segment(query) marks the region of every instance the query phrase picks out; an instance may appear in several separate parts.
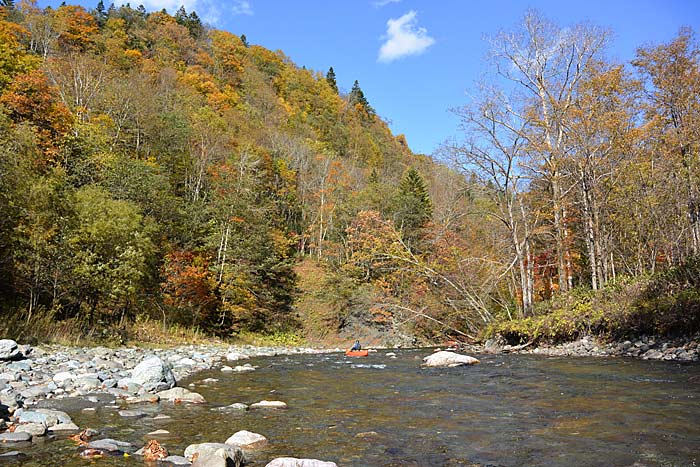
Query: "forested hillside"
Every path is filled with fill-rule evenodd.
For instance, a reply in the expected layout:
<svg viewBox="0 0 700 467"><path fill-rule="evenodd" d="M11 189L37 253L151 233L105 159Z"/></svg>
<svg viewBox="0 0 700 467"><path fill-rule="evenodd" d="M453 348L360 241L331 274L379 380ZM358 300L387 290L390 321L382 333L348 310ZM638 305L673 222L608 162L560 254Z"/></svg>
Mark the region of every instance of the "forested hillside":
<svg viewBox="0 0 700 467"><path fill-rule="evenodd" d="M291 332L319 339L341 332L373 332L395 341L474 338L489 325L514 326L512 319L550 313L548 306L578 287L596 291L624 278L651 280L655 272L688 267L700 247L700 101L700 51L691 31L683 29L672 43L641 48L632 64L608 63L605 53L609 33L588 25L562 29L528 13L520 29L493 38L493 75L479 87L475 101L455 110L462 120L463 140L447 143L436 160L412 153L402 135L393 135L357 82L344 94L332 68L319 72L300 67L282 53L254 45L255 39L205 27L196 14L182 8L174 14L98 4L93 11L70 5L41 10L31 2L5 2L0 11L0 300L6 334L32 336L42 322L90 335L148 320L166 328L180 326L226 337L245 332ZM664 297L693 286L697 296L697 283L680 278ZM587 317L571 334L591 324Z"/></svg>

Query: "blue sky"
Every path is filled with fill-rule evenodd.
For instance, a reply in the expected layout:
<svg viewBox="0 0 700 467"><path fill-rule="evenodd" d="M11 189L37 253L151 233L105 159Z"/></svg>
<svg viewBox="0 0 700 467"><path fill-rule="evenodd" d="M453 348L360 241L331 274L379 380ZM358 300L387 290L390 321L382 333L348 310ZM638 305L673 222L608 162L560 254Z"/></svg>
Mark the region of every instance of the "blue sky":
<svg viewBox="0 0 700 467"><path fill-rule="evenodd" d="M700 34L700 0L590 0L584 1L540 0L344 0L141 0L148 10L166 8L172 13L183 3L188 11L195 10L215 27L247 36L248 41L275 50L280 49L298 65L324 72L333 65L341 89L349 90L356 79L378 114L387 120L395 134L404 133L410 146L415 152L430 154L445 140L458 134L456 119L448 110L468 103L468 91L487 68L484 58L487 51L486 37L516 25L529 7L537 9L562 27L588 21L613 30L613 40L607 55L613 60L626 62L633 58L637 47L671 40L682 26L690 26ZM80 4L92 9L98 0L88 2L80 0ZM39 6L56 5L61 1L40 1ZM131 6L138 6L140 0L132 0Z"/></svg>

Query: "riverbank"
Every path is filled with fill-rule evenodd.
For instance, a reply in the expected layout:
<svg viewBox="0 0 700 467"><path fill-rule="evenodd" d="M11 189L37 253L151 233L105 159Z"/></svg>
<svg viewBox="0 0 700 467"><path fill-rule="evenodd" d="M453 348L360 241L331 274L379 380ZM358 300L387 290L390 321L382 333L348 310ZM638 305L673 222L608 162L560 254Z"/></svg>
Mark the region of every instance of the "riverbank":
<svg viewBox="0 0 700 467"><path fill-rule="evenodd" d="M634 340L627 340L620 342L605 342L592 336L585 336L578 340L555 345L542 344L532 347L527 344L515 346L505 344L503 340L496 338L487 340L483 346L472 347L470 350L477 352L494 353L514 353L556 356L589 357L632 357L647 360L655 360L689 362L695 362L700 361L700 333L693 336L672 339L649 336L643 336Z"/></svg>
<svg viewBox="0 0 700 467"><path fill-rule="evenodd" d="M266 347L222 345L193 345L168 348L140 348L72 347L60 345L17 346L13 349L13 341L3 340L0 345L0 403L9 409L10 414L18 407L30 406L43 399L58 399L70 397L82 397L94 392L103 391L119 396L140 396L165 387L153 387L133 381L133 370L150 357L156 357L164 363L163 371L172 371L173 384L189 376L225 363L257 357L327 352L322 350L305 347ZM234 364L230 371L236 371Z"/></svg>

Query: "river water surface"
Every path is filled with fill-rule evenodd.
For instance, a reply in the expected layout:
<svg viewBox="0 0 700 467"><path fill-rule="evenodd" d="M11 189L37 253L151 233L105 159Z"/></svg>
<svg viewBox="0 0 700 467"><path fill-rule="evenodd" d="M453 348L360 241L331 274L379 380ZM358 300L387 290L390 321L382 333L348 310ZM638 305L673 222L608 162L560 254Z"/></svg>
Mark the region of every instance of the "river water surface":
<svg viewBox="0 0 700 467"><path fill-rule="evenodd" d="M172 453L180 456L187 445L200 442L223 442L238 429L261 433L270 440L267 448L248 455L250 466L263 466L275 457L288 456L330 460L342 467L404 466L427 467L458 466L700 466L700 365L620 359L560 358L520 355L483 355L480 365L447 369L421 369L420 362L430 349L397 351L397 358L388 358L383 350L364 358L348 358L340 354L300 355L253 359L248 362L260 367L256 372L233 374L214 370L198 374L180 384L202 394L209 403L204 405L158 404L128 407L147 411L150 416L136 420L121 418L109 403L99 404L95 413L80 410L91 403L76 401L50 404L67 411L80 426L100 429L103 436L143 445L150 431L163 428L172 434L160 440ZM79 458L75 447L69 440L57 440L21 449L30 455L20 463L29 466L143 466L138 458L107 458L91 462ZM239 402L249 404L265 399L286 401L288 410L253 410L241 413L212 412L213 408ZM173 418L156 422L151 418L161 412ZM215 378L219 381L203 383L204 378Z"/></svg>

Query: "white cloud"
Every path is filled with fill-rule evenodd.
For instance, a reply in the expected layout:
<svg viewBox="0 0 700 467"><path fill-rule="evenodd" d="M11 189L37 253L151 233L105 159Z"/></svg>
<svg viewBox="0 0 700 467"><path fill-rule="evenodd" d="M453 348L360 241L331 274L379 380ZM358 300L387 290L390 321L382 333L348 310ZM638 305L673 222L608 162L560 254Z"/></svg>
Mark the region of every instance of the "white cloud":
<svg viewBox="0 0 700 467"><path fill-rule="evenodd" d="M235 0L233 3L232 10L234 15L253 15L253 11L251 6L249 2L245 0Z"/></svg>
<svg viewBox="0 0 700 467"><path fill-rule="evenodd" d="M387 63L405 56L412 55L421 54L429 47L435 43L435 39L429 36L426 29L417 26L416 16L416 12L412 10L397 19L389 19L387 22L387 32L383 39L387 39L381 47L379 51L378 61Z"/></svg>
<svg viewBox="0 0 700 467"><path fill-rule="evenodd" d="M218 0L149 0L133 1L122 0L114 3L118 4L116 5L129 3L133 5L137 3L141 3L150 11L159 11L165 8L170 14L174 14L183 5L188 12L195 11L206 23L213 24L217 24L221 18L227 15L247 15L249 16L254 14L252 6L250 2L246 0L233 0L226 2L222 2Z"/></svg>
<svg viewBox="0 0 700 467"><path fill-rule="evenodd" d="M402 1L400 0L377 0L373 2L373 6L376 8L380 8L392 3L399 3Z"/></svg>

